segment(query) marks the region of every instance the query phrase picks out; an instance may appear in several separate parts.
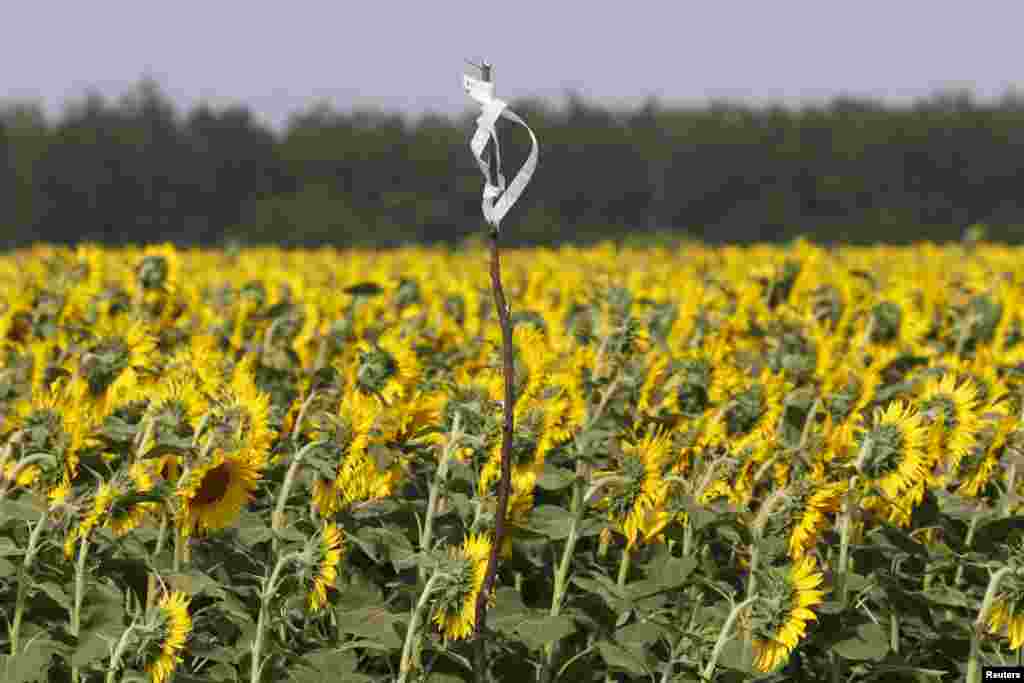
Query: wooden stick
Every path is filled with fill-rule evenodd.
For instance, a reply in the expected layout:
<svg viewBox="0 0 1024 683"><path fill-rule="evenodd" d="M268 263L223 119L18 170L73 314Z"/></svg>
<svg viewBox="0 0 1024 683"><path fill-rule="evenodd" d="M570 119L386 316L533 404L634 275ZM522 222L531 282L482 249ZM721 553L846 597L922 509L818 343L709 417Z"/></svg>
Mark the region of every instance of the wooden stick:
<svg viewBox="0 0 1024 683"><path fill-rule="evenodd" d="M501 282L501 275L498 225L490 225L490 248L491 262L490 267L493 295L502 331L504 388L504 419L501 454L501 464L494 537L483 584L477 599L474 637L477 641L478 665L482 665L483 647L481 636L484 626L488 598L495 583L499 553L504 540L507 509L511 486L511 451L514 428L514 356L510 313ZM497 159L492 150L486 150L489 178L498 176ZM484 81L493 82L492 65L484 61L479 67Z"/></svg>

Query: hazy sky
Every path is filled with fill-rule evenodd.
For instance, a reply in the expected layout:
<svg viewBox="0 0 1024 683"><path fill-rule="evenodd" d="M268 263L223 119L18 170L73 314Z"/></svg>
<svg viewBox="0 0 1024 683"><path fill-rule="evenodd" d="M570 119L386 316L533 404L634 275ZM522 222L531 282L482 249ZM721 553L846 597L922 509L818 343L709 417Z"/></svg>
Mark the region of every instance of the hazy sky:
<svg viewBox="0 0 1024 683"><path fill-rule="evenodd" d="M840 93L904 101L945 88L969 88L980 98L998 97L1015 86L1024 91L1021 43L1024 6L1019 0L962 2L950 0L825 0L616 2L612 0L444 2L216 0L121 0L8 2L4 2L0 31L0 99L41 100L52 115L91 89L116 98L147 75L183 108L205 100L216 106L244 102L263 119L279 127L289 115L325 100L342 110L369 105L416 114L432 111L455 114L468 110L470 102L461 89L462 58L485 57L494 64L498 95L506 99L535 95L561 102L565 91L574 90L590 101L633 107L651 94L667 102L701 103L713 97L760 102L820 101Z"/></svg>

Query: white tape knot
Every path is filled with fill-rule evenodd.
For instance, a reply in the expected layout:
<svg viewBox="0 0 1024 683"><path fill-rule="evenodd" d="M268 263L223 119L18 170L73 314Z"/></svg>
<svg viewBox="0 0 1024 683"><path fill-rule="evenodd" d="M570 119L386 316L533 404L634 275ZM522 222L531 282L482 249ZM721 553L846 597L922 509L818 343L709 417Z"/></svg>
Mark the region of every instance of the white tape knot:
<svg viewBox="0 0 1024 683"><path fill-rule="evenodd" d="M496 229L500 229L500 222L520 196L532 177L538 161L538 144L534 133L522 119L508 108L506 103L494 96L494 83L463 75L463 83L467 94L481 106L482 111L476 122L477 128L471 140L470 146L485 179L483 194L482 209L485 220ZM496 121L501 116L526 128L531 138L531 150L529 156L510 184L506 185L505 179L501 172L500 148L495 128ZM493 139L497 174L497 186L491 182L490 169L483 159L483 152L489 139Z"/></svg>

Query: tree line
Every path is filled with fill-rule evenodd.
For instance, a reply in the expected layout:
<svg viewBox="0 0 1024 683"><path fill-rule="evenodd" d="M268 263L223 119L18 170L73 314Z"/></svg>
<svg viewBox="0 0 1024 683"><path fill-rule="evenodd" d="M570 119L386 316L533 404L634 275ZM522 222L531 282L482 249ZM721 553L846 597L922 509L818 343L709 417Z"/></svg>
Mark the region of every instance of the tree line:
<svg viewBox="0 0 1024 683"><path fill-rule="evenodd" d="M854 98L838 98L816 108L750 107L720 101L699 109L669 108L652 99L631 111L605 109L572 96L559 108L537 99L509 103L531 125L541 143L539 168L522 199L504 221L503 232L508 244L549 244L607 239L656 240L671 236L717 243L788 240L800 236L822 243L959 239L968 225L983 224L990 239L1020 242L1024 231L1024 98L1011 94L994 103L978 103L967 93L940 93L898 109ZM182 245L273 244L284 246L393 246L410 242L457 242L481 231L481 177L467 145L476 112L457 117L427 115L414 119L382 111L339 112L321 104L293 116L280 133L265 126L245 106L216 110L204 105L180 113L152 82L143 82L116 102L92 94L50 122L37 105L9 104L0 107L0 249L36 242L71 243L88 240L102 243L172 241ZM520 127L501 127L504 168L510 178L529 152L529 138Z"/></svg>

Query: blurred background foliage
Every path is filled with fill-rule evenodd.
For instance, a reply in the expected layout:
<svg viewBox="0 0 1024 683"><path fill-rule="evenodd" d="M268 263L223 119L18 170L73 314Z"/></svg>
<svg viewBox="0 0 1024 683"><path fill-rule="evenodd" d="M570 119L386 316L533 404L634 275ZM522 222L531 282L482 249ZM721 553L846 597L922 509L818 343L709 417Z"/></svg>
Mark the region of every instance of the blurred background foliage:
<svg viewBox="0 0 1024 683"><path fill-rule="evenodd" d="M820 244L959 240L969 225L984 224L987 239L1019 243L1024 235L1024 97L1011 94L994 103L976 103L968 93L941 93L898 110L873 101L841 98L815 108L749 107L717 102L700 109L668 108L653 100L631 111L606 110L572 95L561 109L534 99L509 103L534 129L541 143L541 163L524 197L504 222L507 244L527 245L617 239L641 244L696 238L710 243L789 240L801 235ZM171 241L180 245L393 246L409 242L454 243L481 231L481 178L468 147L475 113L456 118L428 115L415 119L381 111L338 112L320 105L292 117L283 131L273 131L244 107L178 112L153 82L143 81L115 103L94 95L66 108L58 120L48 120L37 105L0 104L0 249L40 242L66 243L87 240L105 243ZM525 131L501 121L504 167L510 180L530 148Z"/></svg>

